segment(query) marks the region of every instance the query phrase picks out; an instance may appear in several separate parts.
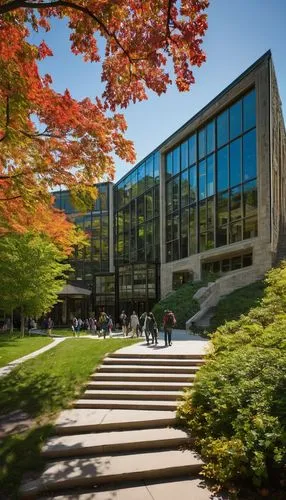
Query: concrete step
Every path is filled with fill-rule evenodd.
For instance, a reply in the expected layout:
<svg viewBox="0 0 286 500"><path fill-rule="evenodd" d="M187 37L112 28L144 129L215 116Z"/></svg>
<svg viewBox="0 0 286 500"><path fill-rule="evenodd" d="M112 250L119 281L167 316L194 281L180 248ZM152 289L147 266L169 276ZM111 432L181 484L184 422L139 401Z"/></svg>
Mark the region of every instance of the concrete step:
<svg viewBox="0 0 286 500"><path fill-rule="evenodd" d="M194 384L191 382L154 382L120 381L115 380L113 381L97 381L97 377L95 380L88 383L86 387L91 390L126 390L147 391L175 391L182 390L182 388L191 388Z"/></svg>
<svg viewBox="0 0 286 500"><path fill-rule="evenodd" d="M102 399L107 400L111 399L140 400L153 400L157 401L164 400L175 400L182 398L184 394L183 390L179 391L152 391L122 390L107 390L103 391L95 390L86 390L84 394L82 395L82 399Z"/></svg>
<svg viewBox="0 0 286 500"><path fill-rule="evenodd" d="M57 491L69 488L85 487L95 485L117 483L123 483L127 481L141 481L147 479L175 478L189 474L196 474L201 470L202 464L201 460L192 452L188 450L181 451L177 450L165 450L159 452L112 455L105 455L101 457L87 458L89 457L67 460L69 459L59 461L49 464L39 479L28 483L21 488L21 494L25 497L35 497L42 492L52 491Z"/></svg>
<svg viewBox="0 0 286 500"><path fill-rule="evenodd" d="M204 360L183 359L177 358L167 359L163 359L158 356L155 362L154 358L113 358L109 356L103 359L103 365L139 365L137 366L146 365L152 365L156 364L157 367L161 365L166 366L201 366L204 364Z"/></svg>
<svg viewBox="0 0 286 500"><path fill-rule="evenodd" d="M173 374L176 373L185 375L191 373L196 373L200 367L196 366L183 366L149 365L148 366L142 365L143 366L135 365L106 365L102 364L98 369L97 372L102 373L102 372L121 373L169 373Z"/></svg>
<svg viewBox="0 0 286 500"><path fill-rule="evenodd" d="M78 456L96 454L102 454L153 449L177 447L191 443L191 438L185 431L168 427L157 428L115 432L109 432L85 434L78 434L69 436L53 437L47 441L42 450L42 455L48 458L61 458L67 456Z"/></svg>
<svg viewBox="0 0 286 500"><path fill-rule="evenodd" d="M76 401L74 405L75 408L81 408L122 409L127 409L154 410L176 410L178 405L176 401L169 401L135 400L121 400L113 399L115 400L95 399L81 399Z"/></svg>
<svg viewBox="0 0 286 500"><path fill-rule="evenodd" d="M119 484L109 485L103 485L93 489L89 488L71 493L70 491L63 494L48 495L48 500L54 500L172 500L176 499L187 500L222 500L222 495L217 496L212 492L202 483L202 479L194 477L187 476L172 479L150 480L146 480L124 486ZM227 498L224 494L224 499L227 500Z"/></svg>
<svg viewBox="0 0 286 500"><path fill-rule="evenodd" d="M182 383L194 380L195 376L195 373L183 373L185 374L177 373L132 373L127 373L99 372L99 371L91 375L91 380L100 381L115 381L120 382L127 381L132 382L164 382L167 384L170 382Z"/></svg>
<svg viewBox="0 0 286 500"><path fill-rule="evenodd" d="M100 432L141 429L170 426L174 425L176 421L176 411L147 411L141 410L122 410L118 409L114 410L106 409L72 409L62 411L55 424L55 434L62 435L92 432Z"/></svg>
<svg viewBox="0 0 286 500"><path fill-rule="evenodd" d="M143 353L145 354L135 353L132 354L116 352L115 353L111 353L107 356L110 358L134 358L138 359L142 358L159 359L157 358L164 359L176 359L178 358L178 354L165 354L167 353L162 354L156 353L157 354L149 353ZM180 359L192 359L201 360L205 359L203 354L181 354L179 355Z"/></svg>

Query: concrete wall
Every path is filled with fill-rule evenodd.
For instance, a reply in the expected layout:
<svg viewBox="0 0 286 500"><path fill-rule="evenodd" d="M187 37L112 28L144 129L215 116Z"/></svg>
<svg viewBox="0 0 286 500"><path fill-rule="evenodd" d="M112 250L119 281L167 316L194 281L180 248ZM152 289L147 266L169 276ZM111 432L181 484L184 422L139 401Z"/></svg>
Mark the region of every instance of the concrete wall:
<svg viewBox="0 0 286 500"><path fill-rule="evenodd" d="M195 281L201 278L201 262L207 258L217 258L227 257L248 249L253 252L253 265L241 274L241 287L252 282L247 278L248 274L253 282L259 278L272 266L273 258L273 250L271 240L271 187L272 183L271 172L270 115L270 57L263 60L260 64L235 85L218 98L212 106L205 109L177 134L171 137L170 141L162 147L161 153L164 159L166 152L191 134L197 129L254 86L256 90L257 128L257 169L258 199L258 233L257 237L206 251L180 260L167 263L164 249L161 253L161 296L165 297L172 289L172 273L178 271L188 271L193 272ZM165 249L166 222L164 201L165 197L165 168L164 161L162 161L161 170L161 236L162 245ZM230 288L228 293L233 290Z"/></svg>
<svg viewBox="0 0 286 500"><path fill-rule="evenodd" d="M270 80L271 84L270 88L271 100L271 127L270 131L271 143L271 164L272 180L271 203L272 244L272 248L274 259L281 250L283 254L286 237L286 139L285 128L282 110L282 104L280 98L274 67L271 60L270 67Z"/></svg>

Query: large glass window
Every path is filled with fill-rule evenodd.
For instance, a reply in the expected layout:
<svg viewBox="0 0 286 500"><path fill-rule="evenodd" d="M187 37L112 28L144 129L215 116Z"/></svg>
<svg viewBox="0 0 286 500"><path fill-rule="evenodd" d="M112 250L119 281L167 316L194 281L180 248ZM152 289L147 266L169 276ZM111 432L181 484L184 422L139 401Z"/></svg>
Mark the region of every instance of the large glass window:
<svg viewBox="0 0 286 500"><path fill-rule="evenodd" d="M251 179L256 177L256 132L257 131L253 130L243 136L243 181L247 181Z"/></svg>
<svg viewBox="0 0 286 500"><path fill-rule="evenodd" d="M189 145L189 165L191 165L195 163L197 158L196 149L196 136L195 134L191 136L188 141Z"/></svg>
<svg viewBox="0 0 286 500"><path fill-rule="evenodd" d="M188 170L185 170L181 175L181 206L183 207L189 204L189 185Z"/></svg>
<svg viewBox="0 0 286 500"><path fill-rule="evenodd" d="M190 193L190 203L195 203L197 200L197 170L196 166L194 166L189 169L189 173Z"/></svg>
<svg viewBox="0 0 286 500"><path fill-rule="evenodd" d="M237 185L241 183L241 168L242 158L241 143L241 139L237 139L230 144L230 187L236 186Z"/></svg>
<svg viewBox="0 0 286 500"><path fill-rule="evenodd" d="M256 122L256 94L254 90L253 90L243 98L243 127L244 131L246 131L255 126Z"/></svg>
<svg viewBox="0 0 286 500"><path fill-rule="evenodd" d="M206 130L204 127L203 129L199 131L199 159L203 158L206 154Z"/></svg>
<svg viewBox="0 0 286 500"><path fill-rule="evenodd" d="M212 196L214 193L214 166L215 168L214 161L214 156L212 153L207 159L207 197Z"/></svg>
<svg viewBox="0 0 286 500"><path fill-rule="evenodd" d="M218 151L217 156L217 191L222 191L228 188L229 183L228 174L228 155L229 147L227 146Z"/></svg>
<svg viewBox="0 0 286 500"><path fill-rule="evenodd" d="M185 170L188 166L188 141L186 141L181 144L181 170Z"/></svg>
<svg viewBox="0 0 286 500"><path fill-rule="evenodd" d="M242 133L242 101L240 100L232 106L231 106L229 111L230 129L230 140L234 139Z"/></svg>
<svg viewBox="0 0 286 500"><path fill-rule="evenodd" d="M201 200L205 198L206 198L207 194L206 187L206 161L204 160L200 162L199 167L199 199Z"/></svg>
<svg viewBox="0 0 286 500"><path fill-rule="evenodd" d="M227 143L229 139L228 122L228 110L226 110L218 116L217 121L217 146L218 148L222 146Z"/></svg>
<svg viewBox="0 0 286 500"><path fill-rule="evenodd" d="M215 147L215 122L213 121L207 125L207 154L208 154L214 151Z"/></svg>

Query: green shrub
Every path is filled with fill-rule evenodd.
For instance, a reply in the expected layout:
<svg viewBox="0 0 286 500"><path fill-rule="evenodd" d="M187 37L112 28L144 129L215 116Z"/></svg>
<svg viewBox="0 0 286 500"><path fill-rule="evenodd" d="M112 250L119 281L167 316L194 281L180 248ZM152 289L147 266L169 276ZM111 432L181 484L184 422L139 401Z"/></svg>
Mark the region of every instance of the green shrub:
<svg viewBox="0 0 286 500"><path fill-rule="evenodd" d="M192 317L200 308L198 303L193 297L197 290L203 286L204 286L204 283L196 281L198 282L191 282L183 285L175 291L171 293L165 298L160 301L154 306L152 311L158 323L158 325L162 325L162 322L164 314L164 310L169 309L173 311L176 317L177 322L176 327L178 328L185 329L185 325L186 321Z"/></svg>
<svg viewBox="0 0 286 500"><path fill-rule="evenodd" d="M225 322L238 319L243 314L247 314L249 310L259 304L260 301L263 296L265 286L264 281L258 281L245 287L236 290L220 300L216 307L215 315L211 318L209 331L215 331L219 326L224 324Z"/></svg>
<svg viewBox="0 0 286 500"><path fill-rule="evenodd" d="M286 268L284 263L281 268L270 271L266 280L265 294L259 306L253 309L237 321L232 321L219 328L212 338L213 348L206 362L197 375L193 389L187 392L183 404L179 409L178 416L181 423L188 426L196 440L197 448L205 461L204 474L225 486L233 482L251 482L254 486L261 487L276 484L285 484L286 476L286 333Z"/></svg>

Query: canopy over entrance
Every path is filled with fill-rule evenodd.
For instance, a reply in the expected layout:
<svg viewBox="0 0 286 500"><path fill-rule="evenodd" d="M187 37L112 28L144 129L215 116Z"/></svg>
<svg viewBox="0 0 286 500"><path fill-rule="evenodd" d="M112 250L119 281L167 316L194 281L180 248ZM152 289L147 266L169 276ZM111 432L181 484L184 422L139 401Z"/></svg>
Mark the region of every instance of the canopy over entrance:
<svg viewBox="0 0 286 500"><path fill-rule="evenodd" d="M58 294L58 295L63 296L76 297L81 298L86 297L91 295L91 290L74 286L74 285L67 284L64 287Z"/></svg>

